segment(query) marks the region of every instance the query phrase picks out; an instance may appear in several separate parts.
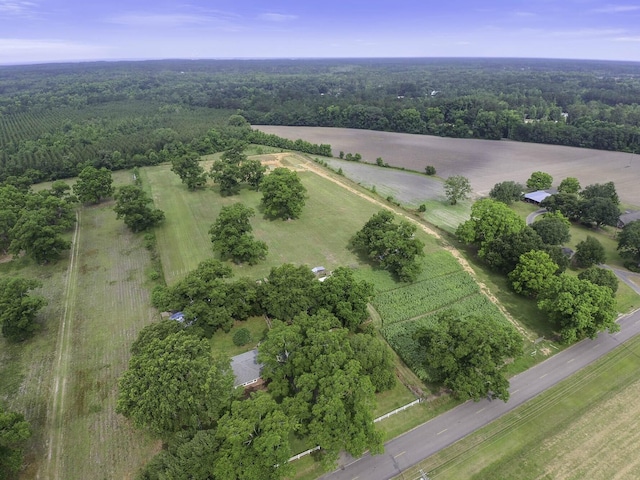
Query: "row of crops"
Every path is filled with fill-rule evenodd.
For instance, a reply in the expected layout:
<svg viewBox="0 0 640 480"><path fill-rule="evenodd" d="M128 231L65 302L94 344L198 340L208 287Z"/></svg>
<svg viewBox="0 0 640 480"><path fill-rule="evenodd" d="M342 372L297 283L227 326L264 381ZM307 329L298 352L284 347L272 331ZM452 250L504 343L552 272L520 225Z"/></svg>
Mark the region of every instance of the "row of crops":
<svg viewBox="0 0 640 480"><path fill-rule="evenodd" d="M376 282L377 293L372 303L382 319L381 333L390 345L419 378L427 383L431 380L425 366L425 359L415 338L418 331L433 324L441 312L453 308L461 318L470 314L479 315L488 320L507 322L500 311L480 290L474 279L465 271L451 254L443 249L428 254L422 261L423 267L422 273L415 283L399 287L397 283Z"/></svg>

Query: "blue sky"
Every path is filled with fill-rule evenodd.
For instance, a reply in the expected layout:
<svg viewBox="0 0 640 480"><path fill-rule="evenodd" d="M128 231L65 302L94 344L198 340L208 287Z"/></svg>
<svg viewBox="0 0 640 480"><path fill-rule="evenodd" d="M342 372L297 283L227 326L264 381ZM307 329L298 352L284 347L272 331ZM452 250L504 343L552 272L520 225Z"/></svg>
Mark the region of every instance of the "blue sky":
<svg viewBox="0 0 640 480"><path fill-rule="evenodd" d="M610 3L597 0L440 0L370 0L366 1L248 0L187 0L180 2L159 0L0 0L0 64L109 59L326 57L521 57L599 59L640 61L640 1L621 1Z"/></svg>

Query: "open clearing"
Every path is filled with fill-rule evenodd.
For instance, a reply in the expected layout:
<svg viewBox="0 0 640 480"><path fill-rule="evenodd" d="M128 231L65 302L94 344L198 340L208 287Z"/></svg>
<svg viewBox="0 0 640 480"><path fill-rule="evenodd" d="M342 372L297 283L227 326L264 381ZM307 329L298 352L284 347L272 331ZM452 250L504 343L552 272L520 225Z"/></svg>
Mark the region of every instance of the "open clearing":
<svg viewBox="0 0 640 480"><path fill-rule="evenodd" d="M550 173L558 184L562 179L570 176L578 178L582 186L613 180L622 202L640 206L640 190L637 186L637 180L640 176L640 156L634 154L519 142L447 138L432 136L327 127L261 126L253 126L260 130L294 140L300 139L319 144L331 144L335 157L341 151L348 153L360 153L366 162L373 163L378 156L391 165L423 172L427 165L435 165L438 176L444 178L454 175L462 175L469 178L475 193L486 196L495 183L508 180L525 183L532 172L540 170Z"/></svg>

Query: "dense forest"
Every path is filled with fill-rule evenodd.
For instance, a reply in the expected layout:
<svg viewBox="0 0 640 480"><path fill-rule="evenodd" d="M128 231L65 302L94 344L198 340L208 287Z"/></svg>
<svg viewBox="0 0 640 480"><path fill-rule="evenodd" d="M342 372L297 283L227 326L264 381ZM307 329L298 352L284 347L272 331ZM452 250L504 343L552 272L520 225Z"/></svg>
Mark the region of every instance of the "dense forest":
<svg viewBox="0 0 640 480"><path fill-rule="evenodd" d="M108 62L0 67L0 179L25 175L34 181L73 176L87 165L114 169L154 164L191 152L202 154L223 150L218 136L228 137L229 131L222 120L237 112L252 124L298 125L346 127L466 138L503 139L632 152L640 152L640 63L620 62L513 59L329 59L323 60L255 60Z"/></svg>

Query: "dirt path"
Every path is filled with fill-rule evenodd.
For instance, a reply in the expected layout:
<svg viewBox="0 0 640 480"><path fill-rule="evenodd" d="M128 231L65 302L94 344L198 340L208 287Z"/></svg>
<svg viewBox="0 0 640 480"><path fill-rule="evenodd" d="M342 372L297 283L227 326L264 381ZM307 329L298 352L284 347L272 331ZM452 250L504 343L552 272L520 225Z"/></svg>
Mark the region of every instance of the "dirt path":
<svg viewBox="0 0 640 480"><path fill-rule="evenodd" d="M401 216L406 220L416 225L425 232L441 241L443 248L453 255L465 271L469 273L474 279L478 285L481 291L490 301L496 305L507 319L521 334L525 338L531 342L535 341L527 330L522 327L506 310L485 284L479 281L473 269L459 251L449 244L434 230L404 213L393 208L387 204L368 195L350 186L329 174L321 168L311 161L307 160L301 166L305 169L310 171L338 185L352 193L382 208L393 211L396 214ZM283 157L277 159L281 161Z"/></svg>
<svg viewBox="0 0 640 480"><path fill-rule="evenodd" d="M47 457L41 471L37 473L37 478L50 479L60 479L60 470L63 451L64 407L67 379L70 363L71 331L71 321L74 315L77 280L77 267L79 247L80 217L80 212L76 211L76 226L73 235L67 277L64 292L64 307L58 334L55 356L55 363L53 373L53 386L50 404L47 415L47 423L49 434L47 449Z"/></svg>

